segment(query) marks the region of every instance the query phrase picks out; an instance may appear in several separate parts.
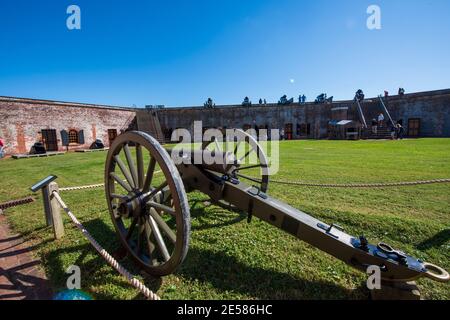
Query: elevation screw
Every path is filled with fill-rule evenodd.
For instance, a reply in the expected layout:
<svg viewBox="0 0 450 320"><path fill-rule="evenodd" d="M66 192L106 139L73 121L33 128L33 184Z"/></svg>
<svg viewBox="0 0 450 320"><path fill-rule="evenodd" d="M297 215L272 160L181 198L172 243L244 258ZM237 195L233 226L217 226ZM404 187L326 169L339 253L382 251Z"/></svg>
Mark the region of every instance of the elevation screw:
<svg viewBox="0 0 450 320"><path fill-rule="evenodd" d="M367 251L369 250L368 245L369 244L367 238L363 236L361 236L359 237L360 243L360 249L365 250L363 251Z"/></svg>

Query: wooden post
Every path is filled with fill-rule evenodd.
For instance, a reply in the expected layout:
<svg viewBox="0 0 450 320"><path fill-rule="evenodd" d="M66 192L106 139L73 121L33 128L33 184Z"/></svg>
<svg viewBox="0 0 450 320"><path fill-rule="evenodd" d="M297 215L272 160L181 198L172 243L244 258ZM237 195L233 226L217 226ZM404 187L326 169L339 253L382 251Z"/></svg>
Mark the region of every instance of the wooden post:
<svg viewBox="0 0 450 320"><path fill-rule="evenodd" d="M51 202L49 189L49 185L47 185L42 188L43 201L44 205L44 209L46 221L47 226L52 226L53 224L51 209Z"/></svg>
<svg viewBox="0 0 450 320"><path fill-rule="evenodd" d="M48 189L50 196L50 201L51 215L53 224L53 228L55 239L61 239L64 235L64 226L61 214L61 209L60 205L56 199L53 195L53 192L58 192L59 190L57 182L53 182L49 184Z"/></svg>

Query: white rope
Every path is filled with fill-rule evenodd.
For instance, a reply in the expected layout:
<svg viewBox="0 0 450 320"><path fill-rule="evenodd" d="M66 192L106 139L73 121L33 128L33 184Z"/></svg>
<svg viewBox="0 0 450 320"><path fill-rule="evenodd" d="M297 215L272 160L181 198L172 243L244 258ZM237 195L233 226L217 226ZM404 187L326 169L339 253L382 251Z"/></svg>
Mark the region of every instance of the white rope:
<svg viewBox="0 0 450 320"><path fill-rule="evenodd" d="M160 297L149 289L143 283L137 279L115 259L96 241L78 220L75 216L70 210L61 198L57 191L53 191L53 195L60 205L69 216L73 222L99 253L109 264L128 280L128 282L138 289L145 296L150 300L160 300Z"/></svg>
<svg viewBox="0 0 450 320"><path fill-rule="evenodd" d="M269 182L277 184L290 185L310 187L331 188L382 188L391 187L414 186L422 185L439 184L445 184L450 183L450 179L438 179L421 181L403 182L381 183L354 184L324 184L293 181L276 180L270 179ZM256 183L262 183L262 180L257 178L244 175L238 173L238 176Z"/></svg>
<svg viewBox="0 0 450 320"><path fill-rule="evenodd" d="M59 188L59 192L70 191L82 190L91 189L95 189L104 187L104 184L95 184L93 185L78 186L72 187ZM162 171L157 171L153 173L156 174L162 173Z"/></svg>
<svg viewBox="0 0 450 320"><path fill-rule="evenodd" d="M59 190L60 192L69 191L81 190L88 189L93 189L100 188L104 187L104 184L96 184L94 185L81 186L73 187L60 188Z"/></svg>
<svg viewBox="0 0 450 320"><path fill-rule="evenodd" d="M310 187L333 188L381 188L392 187L413 186L424 185L439 184L450 183L450 179L437 179L433 180L420 181L406 182L381 183L356 184L320 184L312 183L298 182L275 180L271 180L270 182L287 185L293 185Z"/></svg>

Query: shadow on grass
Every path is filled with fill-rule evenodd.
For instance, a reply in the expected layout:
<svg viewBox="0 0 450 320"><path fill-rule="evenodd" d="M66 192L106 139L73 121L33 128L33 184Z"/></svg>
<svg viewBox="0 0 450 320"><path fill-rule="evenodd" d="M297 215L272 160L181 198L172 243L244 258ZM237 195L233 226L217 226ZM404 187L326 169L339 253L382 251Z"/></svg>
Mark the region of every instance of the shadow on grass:
<svg viewBox="0 0 450 320"><path fill-rule="evenodd" d="M259 299L368 299L367 290L362 286L353 291L327 281L315 281L296 278L291 275L273 270L247 265L224 253L193 248L188 251L187 259L177 272L180 276L190 279L209 283L220 292L236 292ZM110 285L119 287L113 291L103 290L94 293L96 299L103 300L117 299L119 295L117 290L128 290L133 287L124 280L116 277L117 272L109 269L106 273L104 267L106 262L88 242L81 245L71 246L50 251L44 258L47 268L48 275L52 281L55 291L64 290L68 275L64 270L70 265L78 265L81 269L81 278L82 287L85 291L93 288ZM113 255L121 250L117 237L111 228L100 219L96 219L84 223L85 227L104 248ZM152 291L157 292L161 286L162 282L161 278L154 278L147 275L144 282ZM123 258L120 262L133 274L140 274L140 270L133 264L129 258ZM144 299L143 295L137 293L134 299Z"/></svg>
<svg viewBox="0 0 450 320"><path fill-rule="evenodd" d="M47 272L56 290L54 291L65 290L65 285L69 274L65 273L66 268L72 265L76 265L80 267L81 271L81 285L84 290L94 287L105 286L111 284L124 290L128 290L133 287L123 278L119 279L114 276L118 275L117 271L111 270L106 273L103 267L109 264L101 257L90 243L62 248L50 251L44 258L48 267ZM110 226L106 225L100 218L83 223L91 235L112 255L118 257L115 253L123 251L118 241L116 234L112 231ZM117 260L129 271L135 275L140 274L140 270L129 259L120 254L122 258ZM95 299L102 300L108 300L117 299L118 295L116 289L112 292L103 289L101 292L95 292ZM160 288L162 282L160 278L145 277L144 282L148 288L155 292ZM145 298L142 294L138 293L134 298L141 299Z"/></svg>
<svg viewBox="0 0 450 320"><path fill-rule="evenodd" d="M178 272L182 276L194 280L196 279L202 282L209 283L221 292L238 292L241 294L263 300L270 299L289 299L322 300L327 299L331 300L342 299L368 299L368 291L363 285L355 290L347 289L332 282L314 281L298 278L291 275L273 270L247 265L239 261L234 257L221 252L216 252L208 250L201 250L196 248L189 250L187 258L185 262Z"/></svg>
<svg viewBox="0 0 450 320"><path fill-rule="evenodd" d="M327 281L316 281L298 278L289 274L256 266L250 266L225 253L190 247L186 260L177 273L192 280L196 279L202 282L209 283L219 291L239 292L240 294L260 299L293 299L320 300L327 299L331 300L340 299L368 299L369 293L364 284L355 290L351 290ZM247 214L243 212L232 212L214 205L212 213L203 203L210 199L198 199L190 201L191 209L191 218L196 220L192 230L201 230L225 227L238 223L247 218Z"/></svg>
<svg viewBox="0 0 450 320"><path fill-rule="evenodd" d="M220 228L236 224L243 220L247 219L247 214L243 212L230 211L222 208L213 204L212 204L207 207L214 207L214 213L209 212L205 207L204 202L211 202L211 199L202 199L190 201L190 212L191 218L196 220L194 225L192 225L191 230L196 231L205 230L213 228ZM214 217L214 220L220 222L210 223L212 217ZM233 218L231 217L236 216Z"/></svg>
<svg viewBox="0 0 450 320"><path fill-rule="evenodd" d="M417 249L422 250L427 250L432 248L436 248L440 247L445 244L450 240L450 229L446 229L438 233L429 239L428 239L417 245Z"/></svg>

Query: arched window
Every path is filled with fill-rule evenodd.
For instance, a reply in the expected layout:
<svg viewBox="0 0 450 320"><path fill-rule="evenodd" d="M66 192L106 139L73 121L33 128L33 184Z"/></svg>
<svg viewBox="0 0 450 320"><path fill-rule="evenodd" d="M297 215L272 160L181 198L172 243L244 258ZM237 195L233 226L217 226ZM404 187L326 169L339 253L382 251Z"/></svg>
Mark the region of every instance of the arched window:
<svg viewBox="0 0 450 320"><path fill-rule="evenodd" d="M77 131L75 130L69 130L69 143L72 144L72 143L77 144L79 143L79 136Z"/></svg>

